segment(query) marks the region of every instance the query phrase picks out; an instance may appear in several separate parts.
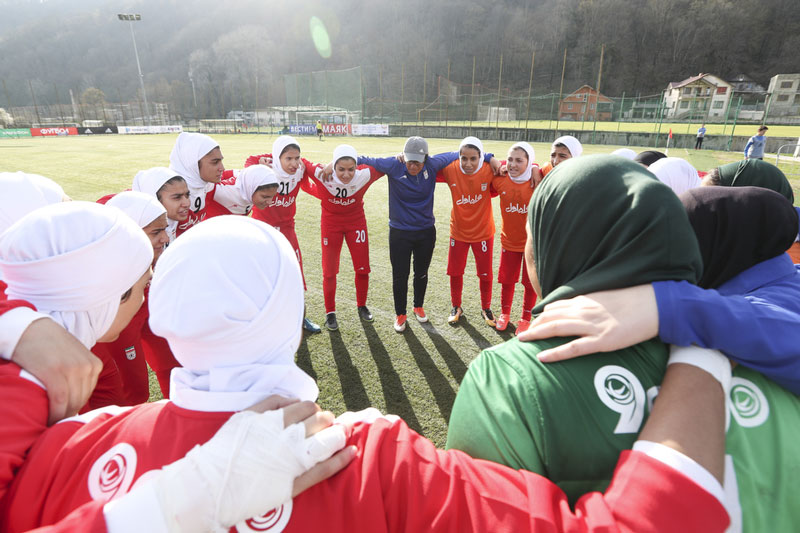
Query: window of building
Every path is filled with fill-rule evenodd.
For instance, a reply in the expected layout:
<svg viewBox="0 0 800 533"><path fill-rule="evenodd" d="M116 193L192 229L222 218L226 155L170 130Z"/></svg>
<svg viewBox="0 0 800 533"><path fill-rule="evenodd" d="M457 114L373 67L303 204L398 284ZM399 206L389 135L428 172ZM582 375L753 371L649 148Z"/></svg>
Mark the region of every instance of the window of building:
<svg viewBox="0 0 800 533"><path fill-rule="evenodd" d="M791 88L793 84L793 81L784 81L782 82L781 83L780 88L785 89Z"/></svg>
<svg viewBox="0 0 800 533"><path fill-rule="evenodd" d="M724 102L722 101L715 101L712 106L713 109L722 109L724 104Z"/></svg>
<svg viewBox="0 0 800 533"><path fill-rule="evenodd" d="M581 109L581 113L585 113L586 109L586 105L583 105Z"/></svg>
<svg viewBox="0 0 800 533"><path fill-rule="evenodd" d="M590 105L590 109L593 110L595 109L595 104L593 103L591 104Z"/></svg>
<svg viewBox="0 0 800 533"><path fill-rule="evenodd" d="M683 93L685 95L691 95L692 93L692 88L688 87L685 87Z"/></svg>
<svg viewBox="0 0 800 533"><path fill-rule="evenodd" d="M680 108L683 109L687 109L689 106L689 102L687 101L682 101L680 104Z"/></svg>
<svg viewBox="0 0 800 533"><path fill-rule="evenodd" d="M780 102L785 102L789 100L789 95L787 94L782 94L777 96L777 101Z"/></svg>
<svg viewBox="0 0 800 533"><path fill-rule="evenodd" d="M569 103L571 104L568 104L568 110L572 110L573 108L573 104Z"/></svg>
<svg viewBox="0 0 800 533"><path fill-rule="evenodd" d="M716 94L726 94L727 92L727 87L718 87L716 91Z"/></svg>

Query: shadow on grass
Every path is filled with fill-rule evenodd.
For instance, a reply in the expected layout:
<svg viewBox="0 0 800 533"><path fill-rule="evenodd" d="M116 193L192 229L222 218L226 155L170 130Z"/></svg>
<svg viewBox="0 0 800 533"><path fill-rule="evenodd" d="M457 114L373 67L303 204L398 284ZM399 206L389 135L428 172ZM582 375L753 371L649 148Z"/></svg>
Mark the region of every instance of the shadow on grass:
<svg viewBox="0 0 800 533"><path fill-rule="evenodd" d="M449 420L450 414L455 398L455 392L448 380L434 363L429 352L425 348L411 329L406 329L404 337L409 347L410 352L416 361L419 368L423 374L435 399L441 415L445 420Z"/></svg>
<svg viewBox="0 0 800 533"><path fill-rule="evenodd" d="M442 336L438 329L430 323L421 324L426 333L444 360L457 382L460 384L467 370L467 365L464 361L448 342Z"/></svg>
<svg viewBox="0 0 800 533"><path fill-rule="evenodd" d="M300 368L316 381L318 380L317 374L314 370L306 339L306 335L304 333L296 354L296 365Z"/></svg>
<svg viewBox="0 0 800 533"><path fill-rule="evenodd" d="M372 357L376 364L381 383L387 414L395 414L401 417L411 428L420 433L423 431L403 387L402 380L392 364L391 357L383 344L372 323L361 321Z"/></svg>
<svg viewBox="0 0 800 533"><path fill-rule="evenodd" d="M495 344L490 341L473 326L467 318L464 315L459 322L459 325L475 343L479 350L482 350ZM483 327L488 327L480 316L478 315L477 322Z"/></svg>
<svg viewBox="0 0 800 533"><path fill-rule="evenodd" d="M370 406L370 401L357 368L353 364L351 355L344 343L340 331L330 331L329 335L333 357L336 364L342 390L344 402L348 411L358 411Z"/></svg>

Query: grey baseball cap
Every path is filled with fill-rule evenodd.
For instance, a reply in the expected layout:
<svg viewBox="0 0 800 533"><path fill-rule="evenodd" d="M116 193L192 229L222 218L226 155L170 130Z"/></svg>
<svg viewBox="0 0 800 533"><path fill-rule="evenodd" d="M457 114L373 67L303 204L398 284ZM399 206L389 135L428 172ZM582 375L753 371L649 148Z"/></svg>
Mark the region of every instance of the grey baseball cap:
<svg viewBox="0 0 800 533"><path fill-rule="evenodd" d="M429 150L427 141L423 138L418 136L414 136L407 139L403 150L405 158L408 161L424 162Z"/></svg>

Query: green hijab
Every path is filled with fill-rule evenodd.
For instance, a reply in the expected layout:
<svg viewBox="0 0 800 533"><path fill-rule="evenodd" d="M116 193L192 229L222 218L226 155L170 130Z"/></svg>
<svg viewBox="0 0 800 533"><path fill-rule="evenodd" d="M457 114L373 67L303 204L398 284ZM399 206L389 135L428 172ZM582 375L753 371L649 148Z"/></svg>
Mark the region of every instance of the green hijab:
<svg viewBox="0 0 800 533"><path fill-rule="evenodd" d="M662 280L686 280L694 284L702 273L702 261L697 241L684 208L677 196L651 173L635 162L607 155L592 155L568 160L558 165L536 189L531 200L528 216L533 242L533 252L542 295L533 312L538 313L551 302L597 291L627 287Z"/></svg>
<svg viewBox="0 0 800 533"><path fill-rule="evenodd" d="M718 167L721 185L734 187L753 186L769 189L779 193L794 204L794 195L791 185L783 172L776 166L764 161L756 159L746 159L739 162L730 163Z"/></svg>

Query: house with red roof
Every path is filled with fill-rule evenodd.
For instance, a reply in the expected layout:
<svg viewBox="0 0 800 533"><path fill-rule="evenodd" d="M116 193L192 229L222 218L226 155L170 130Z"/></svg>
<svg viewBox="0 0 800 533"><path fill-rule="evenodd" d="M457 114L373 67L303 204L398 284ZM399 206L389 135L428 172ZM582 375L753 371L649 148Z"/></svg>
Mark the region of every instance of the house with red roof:
<svg viewBox="0 0 800 533"><path fill-rule="evenodd" d="M724 118L733 92L733 86L722 78L709 74L701 73L681 81L669 83L664 92L665 115L667 118L700 120Z"/></svg>
<svg viewBox="0 0 800 533"><path fill-rule="evenodd" d="M595 115L598 121L610 121L612 117L613 103L611 99L603 95L588 85L583 85L575 91L571 93L561 100L559 108L559 120L590 121L595 121Z"/></svg>

